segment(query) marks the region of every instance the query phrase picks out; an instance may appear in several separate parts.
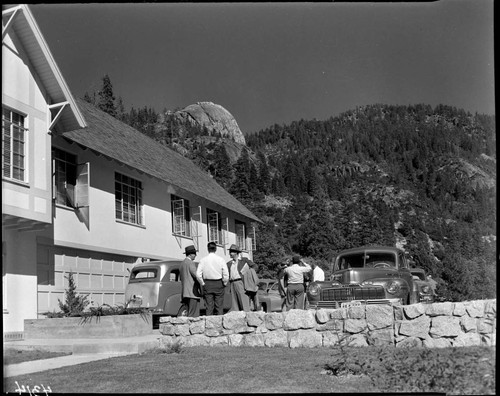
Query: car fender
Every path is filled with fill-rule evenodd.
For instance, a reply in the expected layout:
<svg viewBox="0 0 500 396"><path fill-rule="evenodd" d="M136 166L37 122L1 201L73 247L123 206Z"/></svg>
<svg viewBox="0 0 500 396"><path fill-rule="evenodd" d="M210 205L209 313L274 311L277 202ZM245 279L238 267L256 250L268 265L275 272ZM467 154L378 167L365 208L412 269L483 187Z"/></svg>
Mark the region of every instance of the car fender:
<svg viewBox="0 0 500 396"><path fill-rule="evenodd" d="M180 292L179 294L175 294L168 296L165 300L163 307L163 313L167 315L174 316L176 316L181 306L181 297Z"/></svg>

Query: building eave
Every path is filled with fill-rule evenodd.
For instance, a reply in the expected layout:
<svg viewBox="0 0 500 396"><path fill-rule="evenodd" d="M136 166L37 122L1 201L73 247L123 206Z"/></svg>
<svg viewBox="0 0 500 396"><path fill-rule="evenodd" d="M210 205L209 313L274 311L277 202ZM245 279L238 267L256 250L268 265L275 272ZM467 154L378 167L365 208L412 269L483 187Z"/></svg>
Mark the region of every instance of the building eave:
<svg viewBox="0 0 500 396"><path fill-rule="evenodd" d="M48 96L48 104L51 105L67 102L68 104L61 113L59 119L59 125L62 130L71 130L79 128L83 128L87 126L84 117L77 105L73 96L60 71L28 5L22 4L17 6L8 8L2 11L2 18L8 20L3 32L3 43L6 36L13 32L22 45L24 50L28 56L30 61Z"/></svg>

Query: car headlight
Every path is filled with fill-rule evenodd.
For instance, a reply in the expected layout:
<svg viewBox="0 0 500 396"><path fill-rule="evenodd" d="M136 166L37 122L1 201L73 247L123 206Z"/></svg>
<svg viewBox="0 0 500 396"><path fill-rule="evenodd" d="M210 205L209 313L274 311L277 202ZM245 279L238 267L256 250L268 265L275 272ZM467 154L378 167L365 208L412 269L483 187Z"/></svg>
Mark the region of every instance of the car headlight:
<svg viewBox="0 0 500 396"><path fill-rule="evenodd" d="M313 296L315 296L319 295L320 291L321 291L321 287L317 284L311 284L308 289L308 293Z"/></svg>
<svg viewBox="0 0 500 396"><path fill-rule="evenodd" d="M426 294L430 293L430 287L427 285L425 285L421 287L421 292L426 293Z"/></svg>
<svg viewBox="0 0 500 396"><path fill-rule="evenodd" d="M390 283L389 281L385 287L388 293L393 294L400 292L401 288L400 282L392 281Z"/></svg>

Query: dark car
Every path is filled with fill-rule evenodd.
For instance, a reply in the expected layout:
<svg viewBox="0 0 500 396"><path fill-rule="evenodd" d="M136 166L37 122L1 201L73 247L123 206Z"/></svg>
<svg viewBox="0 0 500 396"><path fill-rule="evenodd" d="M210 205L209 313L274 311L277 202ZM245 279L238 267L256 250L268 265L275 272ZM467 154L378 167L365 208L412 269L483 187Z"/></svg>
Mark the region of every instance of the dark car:
<svg viewBox="0 0 500 396"><path fill-rule="evenodd" d="M313 282L308 286L307 293L309 308L338 308L363 304L411 304L419 302L419 296L416 285L409 267L409 261L402 250L395 247L385 246L366 246L342 251L337 256L334 263L331 281Z"/></svg>
<svg viewBox="0 0 500 396"><path fill-rule="evenodd" d="M423 303L431 303L435 301L435 295L433 290L428 280L424 269L420 268L411 268L410 271L412 275L414 280L414 284L419 297L419 301Z"/></svg>
<svg viewBox="0 0 500 396"><path fill-rule="evenodd" d="M153 315L166 316L185 316L185 309L181 305L181 294L180 265L183 260L171 260L169 261L153 261L136 264L132 269L130 274L128 283L125 290L125 302L127 308L148 308L152 311ZM224 312L227 312L231 307L231 298L229 284L225 287L224 306ZM200 304L200 314L204 314L206 310L203 297Z"/></svg>
<svg viewBox="0 0 500 396"><path fill-rule="evenodd" d="M282 299L280 294L279 289L278 281L274 280L262 279L259 284L258 297L259 297L260 309L265 312L276 312L282 310Z"/></svg>

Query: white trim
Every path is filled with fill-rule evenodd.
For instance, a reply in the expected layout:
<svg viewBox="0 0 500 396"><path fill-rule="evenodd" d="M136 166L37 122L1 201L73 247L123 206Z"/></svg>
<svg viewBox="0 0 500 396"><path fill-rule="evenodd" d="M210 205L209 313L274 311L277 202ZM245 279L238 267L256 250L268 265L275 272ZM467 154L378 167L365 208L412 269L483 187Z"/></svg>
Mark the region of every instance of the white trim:
<svg viewBox="0 0 500 396"><path fill-rule="evenodd" d="M33 37L42 53L53 75L61 90L64 97L69 104L75 118L81 128L87 127L85 120L77 105L61 72L58 67L46 42L38 26L34 17L27 4L21 4L19 6L2 12L2 16L7 15L12 12L21 11L33 35ZM14 22L18 23L19 19L18 16Z"/></svg>
<svg viewBox="0 0 500 396"><path fill-rule="evenodd" d="M51 105L48 106L50 115L51 121L50 125L48 129L50 133L62 114L64 108L70 103L66 101L67 102L63 102ZM52 114L50 110L54 109L58 109L56 108L60 108L55 117L52 118Z"/></svg>
<svg viewBox="0 0 500 396"><path fill-rule="evenodd" d="M21 6L17 6L4 11L2 11L2 17L6 16L12 13L12 14L9 19L5 26L2 30L2 42L4 41L5 37L9 31L13 24L14 20L19 13L21 9Z"/></svg>

